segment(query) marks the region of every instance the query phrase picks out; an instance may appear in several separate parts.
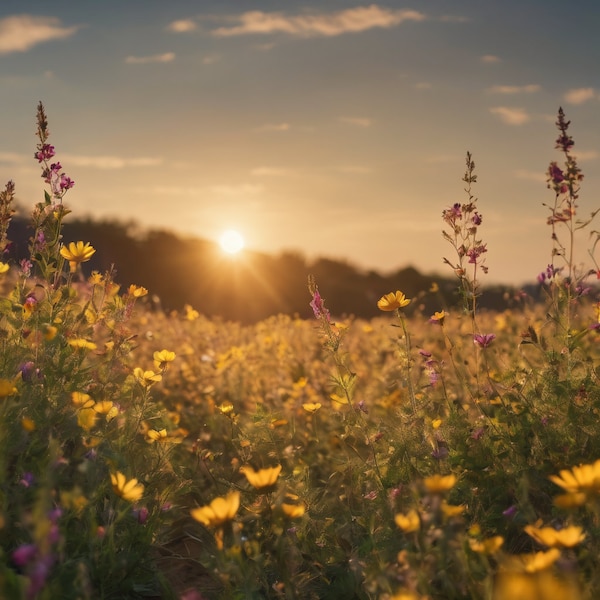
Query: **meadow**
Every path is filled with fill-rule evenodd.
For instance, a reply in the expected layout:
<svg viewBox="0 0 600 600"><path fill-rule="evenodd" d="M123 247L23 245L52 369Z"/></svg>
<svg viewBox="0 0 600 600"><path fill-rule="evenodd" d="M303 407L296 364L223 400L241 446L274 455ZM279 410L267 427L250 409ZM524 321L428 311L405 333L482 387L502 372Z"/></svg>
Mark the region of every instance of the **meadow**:
<svg viewBox="0 0 600 600"><path fill-rule="evenodd" d="M14 209L15 184L8 182L0 197L0 596L9 599L272 599L495 600L590 599L600 597L600 386L598 378L600 316L594 211L578 208L581 176L562 109L557 118L559 161L549 163L548 180L548 258L538 277L544 303L518 293L510 310L495 312L479 309L486 255L485 224L475 193L477 178L473 157L467 153L463 202L440 206L440 227L448 244L447 264L461 299L460 309L446 307L435 285L413 298L393 289L379 299L380 316L374 319L337 318L311 277L305 295L315 317L309 320L281 314L250 325L203 316L195 306L167 314L148 303L149 291L133 282L116 284L113 273L86 272L85 266L96 251L87 241L63 239L61 231L70 211L62 201L73 185L50 141L47 116L39 104L35 155L46 191L31 213L30 259L10 261L10 222ZM588 266L575 262L586 243ZM439 298L439 309L431 314L423 308Z"/></svg>

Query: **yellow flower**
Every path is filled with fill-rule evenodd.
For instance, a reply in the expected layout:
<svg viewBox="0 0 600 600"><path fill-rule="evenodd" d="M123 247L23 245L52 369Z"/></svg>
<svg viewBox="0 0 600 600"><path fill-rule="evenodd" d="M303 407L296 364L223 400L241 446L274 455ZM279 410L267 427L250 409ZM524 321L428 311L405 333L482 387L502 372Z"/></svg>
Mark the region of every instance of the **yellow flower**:
<svg viewBox="0 0 600 600"><path fill-rule="evenodd" d="M219 408L220 412L224 415L228 415L233 412L234 407L232 403L228 401L224 401Z"/></svg>
<svg viewBox="0 0 600 600"><path fill-rule="evenodd" d="M149 387L153 384L162 380L162 375L158 374L151 370L146 370L146 371L139 367L135 367L133 371L133 375L137 382L144 387Z"/></svg>
<svg viewBox="0 0 600 600"><path fill-rule="evenodd" d="M21 420L21 425L23 429L27 432L31 432L35 430L36 426L35 421L28 417L24 416Z"/></svg>
<svg viewBox="0 0 600 600"><path fill-rule="evenodd" d="M43 336L46 341L51 341L55 338L58 331L57 327L47 324L43 324L41 327L42 332Z"/></svg>
<svg viewBox="0 0 600 600"><path fill-rule="evenodd" d="M240 470L246 477L248 481L255 489L260 490L273 486L277 481L279 475L283 465L276 465L278 466L261 469L256 472L253 468L246 466L241 467Z"/></svg>
<svg viewBox="0 0 600 600"><path fill-rule="evenodd" d="M77 412L77 420L80 427L86 431L90 431L95 424L97 417L96 411L92 408L84 408Z"/></svg>
<svg viewBox="0 0 600 600"><path fill-rule="evenodd" d="M151 444L157 441L164 441L167 437L167 432L165 428L160 430L152 429L146 432L146 441Z"/></svg>
<svg viewBox="0 0 600 600"><path fill-rule="evenodd" d="M318 403L309 402L311 403L306 403L302 404L303 409L308 412L310 413L314 413L318 411L321 407L321 403L316 402Z"/></svg>
<svg viewBox="0 0 600 600"><path fill-rule="evenodd" d="M524 528L525 532L542 545L552 548L570 548L581 542L585 537L582 528L577 526L569 526L559 530L549 527L538 528L534 526L529 525Z"/></svg>
<svg viewBox="0 0 600 600"><path fill-rule="evenodd" d="M423 483L426 489L429 493L439 494L448 491L454 487L457 479L454 474L443 476L436 474L426 478Z"/></svg>
<svg viewBox="0 0 600 600"><path fill-rule="evenodd" d="M433 429L437 429L441 426L443 421L442 420L442 419L437 418L439 419L435 419L432 421L432 425Z"/></svg>
<svg viewBox="0 0 600 600"><path fill-rule="evenodd" d="M465 510L467 508L463 505L450 505L444 500L441 505L441 509L444 515L449 518L461 515Z"/></svg>
<svg viewBox="0 0 600 600"><path fill-rule="evenodd" d="M142 286L137 286L133 284L129 286L128 291L128 295L137 298L145 296L148 294L148 290Z"/></svg>
<svg viewBox="0 0 600 600"><path fill-rule="evenodd" d="M109 400L103 400L96 403L92 408L98 413L107 415L111 411L113 407L113 402Z"/></svg>
<svg viewBox="0 0 600 600"><path fill-rule="evenodd" d="M15 385L13 380L5 379L0 379L0 398L4 398L15 394L19 391Z"/></svg>
<svg viewBox="0 0 600 600"><path fill-rule="evenodd" d="M174 361L176 355L174 352L164 349L160 351L155 351L153 355L154 364L157 369L165 369L168 363Z"/></svg>
<svg viewBox="0 0 600 600"><path fill-rule="evenodd" d="M67 246L61 246L60 253L62 257L69 261L70 268L71 272L74 272L79 264L90 260L92 256L96 251L89 243L81 241L76 242L72 242Z"/></svg>
<svg viewBox="0 0 600 600"><path fill-rule="evenodd" d="M97 347L96 343L90 341L83 338L75 338L68 341L68 344L74 348L81 349L95 350Z"/></svg>
<svg viewBox="0 0 600 600"><path fill-rule="evenodd" d="M79 391L75 391L71 393L71 397L72 403L76 406L80 408L89 408L93 407L95 403L93 399L87 394Z"/></svg>
<svg viewBox="0 0 600 600"><path fill-rule="evenodd" d="M299 501L298 495L290 494L286 494L286 497L284 501L281 505L281 508L284 514L289 518L298 518L302 517L305 513L305 506L303 502Z"/></svg>
<svg viewBox="0 0 600 600"><path fill-rule="evenodd" d="M445 318L448 314L443 310L441 311L436 311L432 317L431 316L430 321L433 321L438 323L441 325L443 325Z"/></svg>
<svg viewBox="0 0 600 600"><path fill-rule="evenodd" d="M196 320L200 316L198 311L194 309L191 305L185 304L184 309L186 312L185 318L190 321L192 321Z"/></svg>
<svg viewBox="0 0 600 600"><path fill-rule="evenodd" d="M69 491L60 491L60 502L63 507L70 510L73 510L75 514L80 514L83 509L88 503L88 499L83 494L80 488L77 486Z"/></svg>
<svg viewBox="0 0 600 600"><path fill-rule="evenodd" d="M420 520L419 515L415 509L411 509L406 515L400 513L395 515L394 519L397 526L405 533L409 533L417 531L420 527Z"/></svg>
<svg viewBox="0 0 600 600"><path fill-rule="evenodd" d="M573 467L571 470L560 470L560 476L553 475L548 478L567 492L574 493L580 492L589 493L600 493L600 459L591 464L581 465Z"/></svg>
<svg viewBox="0 0 600 600"><path fill-rule="evenodd" d="M0 262L0 274L3 274L7 272L10 268L11 267L7 264L3 262Z"/></svg>
<svg viewBox="0 0 600 600"><path fill-rule="evenodd" d="M469 539L469 545L472 551L483 554L489 555L493 554L498 551L504 542L504 538L501 536L494 536L494 537L485 539L480 541L475 539Z"/></svg>
<svg viewBox="0 0 600 600"><path fill-rule="evenodd" d="M233 519L239 508L240 500L240 491L234 491L223 497L217 497L208 505L193 509L189 512L194 519L207 526L218 527Z"/></svg>
<svg viewBox="0 0 600 600"><path fill-rule="evenodd" d="M385 294L377 303L378 308L383 311L393 311L397 309L400 309L410 304L411 300L406 298L404 293L398 291Z"/></svg>
<svg viewBox="0 0 600 600"><path fill-rule="evenodd" d="M125 500L130 502L134 502L138 500L142 497L144 490L144 486L138 483L137 479L133 478L128 481L123 473L119 472L115 474L111 474L112 487L115 494Z"/></svg>

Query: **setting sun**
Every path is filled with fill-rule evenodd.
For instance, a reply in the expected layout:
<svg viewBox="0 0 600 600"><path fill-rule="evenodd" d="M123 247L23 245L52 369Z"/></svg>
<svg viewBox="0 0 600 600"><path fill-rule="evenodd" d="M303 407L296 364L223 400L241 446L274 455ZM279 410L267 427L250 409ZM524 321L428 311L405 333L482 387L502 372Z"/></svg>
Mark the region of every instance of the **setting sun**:
<svg viewBox="0 0 600 600"><path fill-rule="evenodd" d="M235 230L228 230L223 232L219 238L219 243L222 250L229 254L236 254L243 249L245 244L243 236L239 232Z"/></svg>

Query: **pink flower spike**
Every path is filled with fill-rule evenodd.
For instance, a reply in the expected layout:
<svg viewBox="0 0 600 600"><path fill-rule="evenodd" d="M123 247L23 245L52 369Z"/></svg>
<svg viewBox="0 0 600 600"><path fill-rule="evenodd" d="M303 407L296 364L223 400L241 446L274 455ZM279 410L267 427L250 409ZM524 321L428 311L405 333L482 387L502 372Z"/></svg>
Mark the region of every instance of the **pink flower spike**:
<svg viewBox="0 0 600 600"><path fill-rule="evenodd" d="M496 337L493 333L490 334L476 334L472 337L475 344L482 348L487 348L492 342Z"/></svg>

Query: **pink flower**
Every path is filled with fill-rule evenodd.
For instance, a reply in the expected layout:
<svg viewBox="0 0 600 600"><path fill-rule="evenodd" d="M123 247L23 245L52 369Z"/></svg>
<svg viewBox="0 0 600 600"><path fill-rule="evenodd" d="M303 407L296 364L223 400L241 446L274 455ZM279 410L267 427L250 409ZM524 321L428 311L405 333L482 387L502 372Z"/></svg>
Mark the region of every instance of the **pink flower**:
<svg viewBox="0 0 600 600"><path fill-rule="evenodd" d="M496 337L493 333L490 334L476 334L472 337L475 344L482 348L487 348L492 342Z"/></svg>

